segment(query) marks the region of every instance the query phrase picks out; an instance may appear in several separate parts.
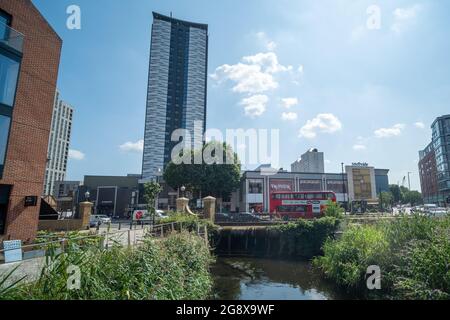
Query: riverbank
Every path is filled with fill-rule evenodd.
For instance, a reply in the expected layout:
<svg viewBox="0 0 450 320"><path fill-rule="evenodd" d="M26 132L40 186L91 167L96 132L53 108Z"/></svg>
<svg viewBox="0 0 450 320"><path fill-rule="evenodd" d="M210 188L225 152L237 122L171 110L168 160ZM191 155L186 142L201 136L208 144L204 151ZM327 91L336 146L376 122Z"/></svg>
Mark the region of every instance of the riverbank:
<svg viewBox="0 0 450 320"><path fill-rule="evenodd" d="M434 300L439 299L450 300L450 281L449 272L450 250L450 217L442 218L433 218L416 215L408 217L402 217L389 222L384 221L369 225L352 225L344 232L339 240L328 240L323 247L324 255L314 259L314 265L322 270L324 276L341 286L356 293L365 298ZM369 266L374 266L380 271L381 283L377 290L369 290L367 284L367 270Z"/></svg>

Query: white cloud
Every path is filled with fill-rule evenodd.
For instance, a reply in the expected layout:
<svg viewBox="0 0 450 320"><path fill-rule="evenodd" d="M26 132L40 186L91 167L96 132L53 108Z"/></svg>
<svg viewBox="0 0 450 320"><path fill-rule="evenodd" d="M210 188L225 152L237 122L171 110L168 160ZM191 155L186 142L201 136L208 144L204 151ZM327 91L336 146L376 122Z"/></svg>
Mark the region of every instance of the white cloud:
<svg viewBox="0 0 450 320"><path fill-rule="evenodd" d="M136 152L138 153L143 152L144 142L144 140L139 140L135 142L133 142L129 141L119 146L120 150L126 152Z"/></svg>
<svg viewBox="0 0 450 320"><path fill-rule="evenodd" d="M69 153L68 155L69 159L74 160L80 161L85 159L85 154L82 152L78 150L73 149L69 149Z"/></svg>
<svg viewBox="0 0 450 320"><path fill-rule="evenodd" d="M393 13L394 17L394 22L392 26L391 25L391 30L398 34L399 34L406 30L407 27L416 19L418 14L421 10L422 8L420 5L416 4L408 8L396 8Z"/></svg>
<svg viewBox="0 0 450 320"><path fill-rule="evenodd" d="M425 128L425 124L422 122L416 122L414 125L416 128L423 129Z"/></svg>
<svg viewBox="0 0 450 320"><path fill-rule="evenodd" d="M275 79L273 74L277 73L286 72L292 70L292 66L287 67L280 64L278 61L277 55L273 52L266 53L259 53L255 55L243 57L241 62L233 65L225 64L216 68L215 73L211 75L212 79L220 82L224 80L229 80L235 83L235 85L232 90L239 93L246 93L250 94L261 93L278 88L278 83Z"/></svg>
<svg viewBox="0 0 450 320"><path fill-rule="evenodd" d="M297 120L298 116L297 113L293 112L283 112L282 115L282 120L289 121L293 121Z"/></svg>
<svg viewBox="0 0 450 320"><path fill-rule="evenodd" d="M366 150L367 149L365 145L359 144L355 144L353 147L353 148L355 151L359 151Z"/></svg>
<svg viewBox="0 0 450 320"><path fill-rule="evenodd" d="M257 31L256 36L264 45L268 51L273 51L276 49L277 45L277 44L268 37L265 32L258 32Z"/></svg>
<svg viewBox="0 0 450 320"><path fill-rule="evenodd" d="M243 57L243 61L248 63L252 65L257 65L261 67L265 73L273 73L284 72L292 70L294 68L291 66L284 66L279 63L277 55L273 52L269 52L265 53L259 53L255 55Z"/></svg>
<svg viewBox="0 0 450 320"><path fill-rule="evenodd" d="M324 133L333 133L338 131L342 129L342 124L336 116L332 114L318 114L314 119L308 120L306 124L300 129L299 137L302 137L310 139L315 138L319 132Z"/></svg>
<svg viewBox="0 0 450 320"><path fill-rule="evenodd" d="M245 114L248 116L252 117L252 118L261 116L266 110L266 106L268 102L269 98L265 95L255 95L248 98L244 98L240 103L243 107L244 105Z"/></svg>
<svg viewBox="0 0 450 320"><path fill-rule="evenodd" d="M282 101L282 106L287 109L291 109L290 108L299 104L298 98L292 97L294 98L283 98Z"/></svg>
<svg viewBox="0 0 450 320"><path fill-rule="evenodd" d="M401 135L402 132L405 127L405 125L403 124L397 124L390 128L381 128L375 131L374 133L377 138L388 138Z"/></svg>

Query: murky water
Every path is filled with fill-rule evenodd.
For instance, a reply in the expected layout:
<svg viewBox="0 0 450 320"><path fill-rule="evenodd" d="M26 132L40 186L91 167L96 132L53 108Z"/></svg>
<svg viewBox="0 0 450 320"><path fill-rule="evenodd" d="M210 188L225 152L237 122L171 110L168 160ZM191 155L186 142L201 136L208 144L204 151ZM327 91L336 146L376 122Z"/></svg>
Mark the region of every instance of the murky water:
<svg viewBox="0 0 450 320"><path fill-rule="evenodd" d="M215 281L214 298L222 300L320 300L349 299L350 297L341 292L329 282L324 280L319 274L312 269L310 263L306 262L290 261L283 261L266 259L248 258L218 258L217 262L212 269Z"/></svg>

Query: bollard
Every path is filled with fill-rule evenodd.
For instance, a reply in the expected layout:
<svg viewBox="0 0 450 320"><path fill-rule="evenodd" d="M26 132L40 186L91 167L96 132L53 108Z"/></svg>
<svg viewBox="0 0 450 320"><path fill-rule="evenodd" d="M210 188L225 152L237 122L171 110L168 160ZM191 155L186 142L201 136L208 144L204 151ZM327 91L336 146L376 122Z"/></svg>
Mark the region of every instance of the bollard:
<svg viewBox="0 0 450 320"><path fill-rule="evenodd" d="M118 230L121 230L121 222L119 222L119 225Z"/></svg>
<svg viewBox="0 0 450 320"><path fill-rule="evenodd" d="M127 231L128 235L128 245L130 248L131 244L131 230L129 230Z"/></svg>

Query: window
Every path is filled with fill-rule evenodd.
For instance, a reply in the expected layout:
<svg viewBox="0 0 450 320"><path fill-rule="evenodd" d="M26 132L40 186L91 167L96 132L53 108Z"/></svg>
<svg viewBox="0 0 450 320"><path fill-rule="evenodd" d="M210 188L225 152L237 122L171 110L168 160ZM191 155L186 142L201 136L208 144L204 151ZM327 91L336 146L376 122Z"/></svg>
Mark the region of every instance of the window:
<svg viewBox="0 0 450 320"><path fill-rule="evenodd" d="M3 40L8 39L9 37L9 31L8 26L10 26L11 22L11 16L5 12L1 10L0 11L0 39Z"/></svg>
<svg viewBox="0 0 450 320"><path fill-rule="evenodd" d="M20 64L19 61L5 55L0 54L0 104L7 105L5 106L13 107L15 96Z"/></svg>
<svg viewBox="0 0 450 320"><path fill-rule="evenodd" d="M10 124L10 118L5 116L0 115L0 178L2 177L3 169L5 160L7 144L8 140Z"/></svg>

